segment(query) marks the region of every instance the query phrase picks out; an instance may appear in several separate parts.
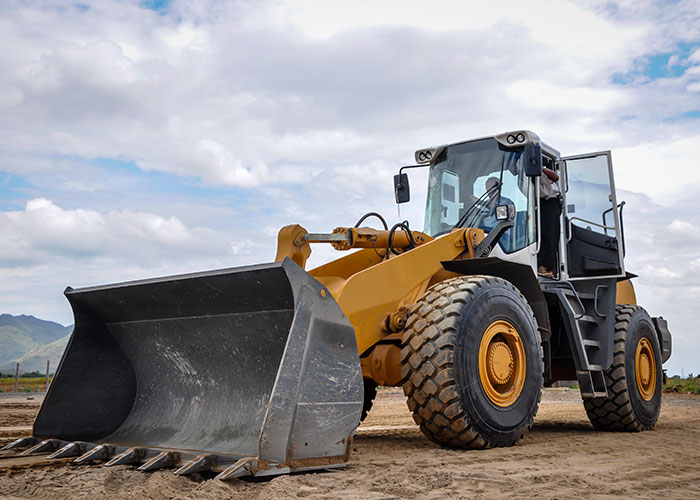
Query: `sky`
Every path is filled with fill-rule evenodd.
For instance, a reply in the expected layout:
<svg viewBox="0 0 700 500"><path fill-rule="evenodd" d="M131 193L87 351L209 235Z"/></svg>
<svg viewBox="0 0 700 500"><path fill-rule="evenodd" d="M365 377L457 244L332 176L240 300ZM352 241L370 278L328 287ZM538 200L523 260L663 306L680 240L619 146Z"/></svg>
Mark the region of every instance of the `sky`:
<svg viewBox="0 0 700 500"><path fill-rule="evenodd" d="M700 373L700 337L696 317L700 299L700 162L700 12L695 1L610 0L499 2L365 0L345 1L54 1L0 1L0 312L31 315L65 324L73 323L71 310L61 292L66 288L273 261L278 228L296 222L312 232L330 232L334 227L353 225L366 211L379 211L391 222L408 219L412 228L422 230L426 172L411 171L412 200L398 211L393 199L392 178L400 166L412 163L414 150L526 127L566 155L611 149L619 200L625 200L626 268L634 274L638 300L653 316L665 316L674 338L674 354L665 366L670 374ZM327 247L314 247L310 268L336 256Z"/></svg>

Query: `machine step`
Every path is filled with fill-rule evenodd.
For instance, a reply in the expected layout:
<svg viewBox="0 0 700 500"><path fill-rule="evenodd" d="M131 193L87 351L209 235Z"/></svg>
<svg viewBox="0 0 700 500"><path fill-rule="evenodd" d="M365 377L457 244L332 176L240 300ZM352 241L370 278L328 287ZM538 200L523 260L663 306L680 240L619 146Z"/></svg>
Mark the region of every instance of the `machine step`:
<svg viewBox="0 0 700 500"><path fill-rule="evenodd" d="M576 373L582 398L585 399L604 397L608 396L607 388L604 374L602 370L598 369L592 369L590 370L577 370Z"/></svg>
<svg viewBox="0 0 700 500"><path fill-rule="evenodd" d="M581 321L598 324L601 320L601 318L588 315L583 315L579 317L578 316L578 321Z"/></svg>

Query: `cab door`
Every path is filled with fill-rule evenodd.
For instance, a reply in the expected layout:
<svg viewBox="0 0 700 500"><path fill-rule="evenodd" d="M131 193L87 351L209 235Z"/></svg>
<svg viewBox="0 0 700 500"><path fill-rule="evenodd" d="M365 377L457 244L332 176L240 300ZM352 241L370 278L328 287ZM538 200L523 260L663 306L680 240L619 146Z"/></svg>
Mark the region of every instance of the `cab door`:
<svg viewBox="0 0 700 500"><path fill-rule="evenodd" d="M623 245L610 150L562 158L564 166L564 210L565 234L564 243L566 268L569 279L580 279L624 276Z"/></svg>
<svg viewBox="0 0 700 500"><path fill-rule="evenodd" d="M569 341L583 398L607 396L607 391L604 373L612 364L615 319L616 285L618 278L625 275L623 256L622 235L614 182L610 151L605 151L562 158L564 213L564 236L561 247L565 262L564 268L568 277L568 290L556 290L562 308L569 333Z"/></svg>

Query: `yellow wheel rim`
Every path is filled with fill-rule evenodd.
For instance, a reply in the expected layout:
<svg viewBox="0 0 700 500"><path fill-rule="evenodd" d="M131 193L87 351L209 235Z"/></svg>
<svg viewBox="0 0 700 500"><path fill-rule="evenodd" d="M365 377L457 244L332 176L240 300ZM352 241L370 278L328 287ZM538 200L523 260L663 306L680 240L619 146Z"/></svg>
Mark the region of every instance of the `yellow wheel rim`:
<svg viewBox="0 0 700 500"><path fill-rule="evenodd" d="M639 342L636 349L635 364L635 370L637 386L641 397L646 401L651 401L654 395L656 388L656 365L654 352L651 342L646 338L642 338Z"/></svg>
<svg viewBox="0 0 700 500"><path fill-rule="evenodd" d="M478 356L480 381L486 395L497 406L506 407L512 405L518 398L522 391L526 376L526 361L524 344L517 330L509 323L501 319L490 324L484 333L480 343Z"/></svg>

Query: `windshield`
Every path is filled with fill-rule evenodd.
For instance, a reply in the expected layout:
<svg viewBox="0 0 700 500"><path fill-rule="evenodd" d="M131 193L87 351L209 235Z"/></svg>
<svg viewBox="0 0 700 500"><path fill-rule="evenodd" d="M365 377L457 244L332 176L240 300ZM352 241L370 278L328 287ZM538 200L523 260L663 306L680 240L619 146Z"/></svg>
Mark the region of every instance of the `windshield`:
<svg viewBox="0 0 700 500"><path fill-rule="evenodd" d="M514 227L508 230L498 242L506 254L522 248L534 242L534 219L531 214L534 194L532 183L524 174L520 160L521 152L507 151L493 138L449 146L443 151L430 171L425 224L425 232L433 236L448 232L459 222L460 226L481 228L487 233L497 225L495 209L499 205L509 205L515 213Z"/></svg>

